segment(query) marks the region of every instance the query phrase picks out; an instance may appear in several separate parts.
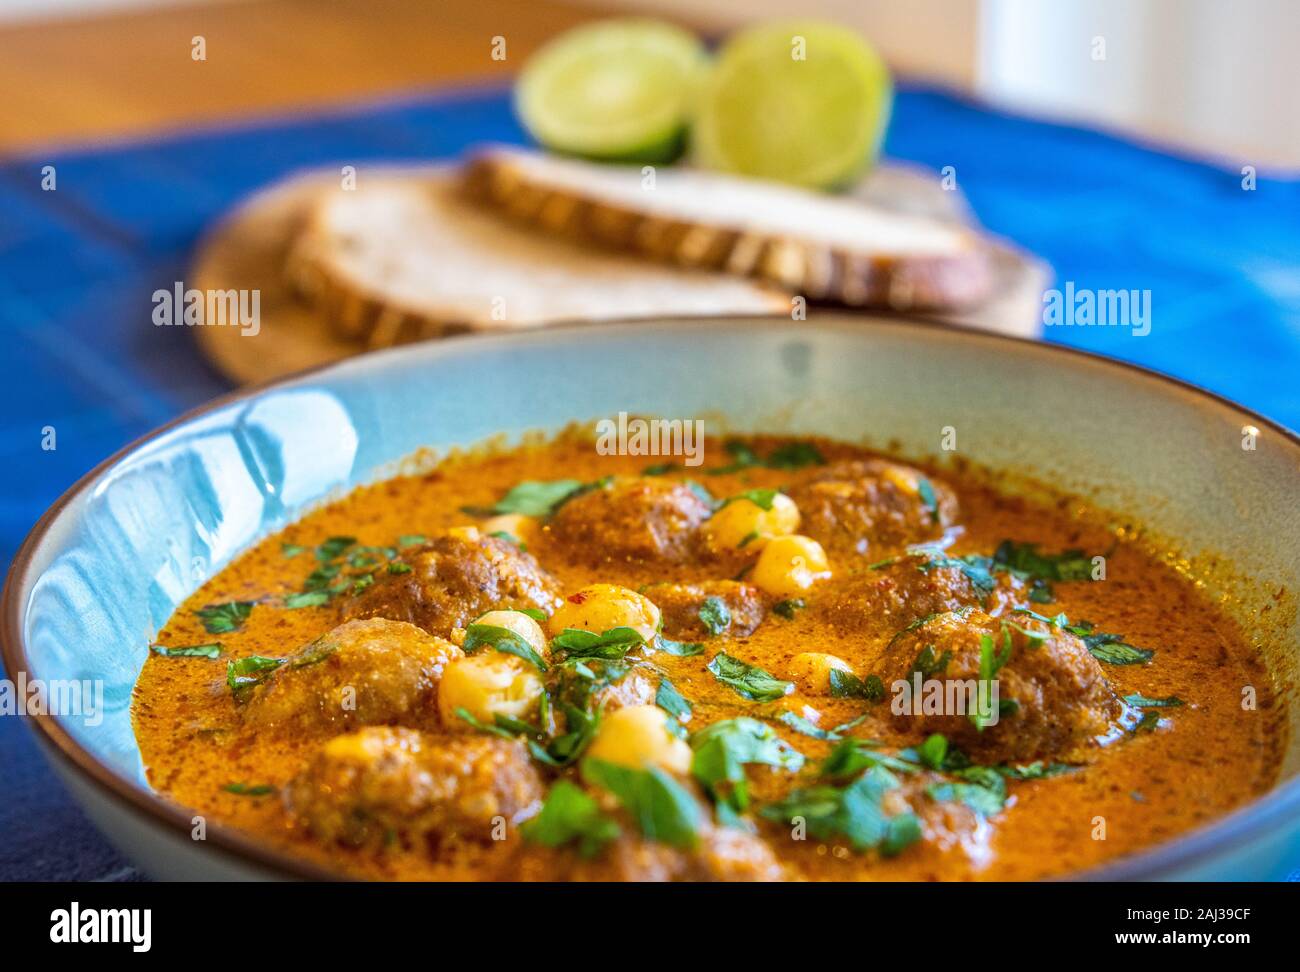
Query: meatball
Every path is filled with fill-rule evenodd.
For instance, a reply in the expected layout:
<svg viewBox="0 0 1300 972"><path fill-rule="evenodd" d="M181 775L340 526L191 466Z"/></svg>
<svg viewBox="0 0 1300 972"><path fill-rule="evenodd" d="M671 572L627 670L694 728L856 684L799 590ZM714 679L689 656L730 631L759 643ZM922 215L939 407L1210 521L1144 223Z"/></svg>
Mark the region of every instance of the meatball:
<svg viewBox="0 0 1300 972"><path fill-rule="evenodd" d="M782 881L787 875L766 841L742 830L718 826L708 821L701 828L697 847L687 850L648 840L638 833L635 825L623 811L611 811L621 830L621 835L590 858L584 858L571 847L552 849L529 844L515 860L511 880L528 881L627 882L733 882ZM702 809L703 819L709 820L709 812Z"/></svg>
<svg viewBox="0 0 1300 972"><path fill-rule="evenodd" d="M959 509L955 493L945 484L928 478L918 469L888 461L875 459L840 462L829 467L815 478L788 491L803 517L801 532L818 541L833 553L866 553L870 550L888 549L939 538L945 528L955 522Z"/></svg>
<svg viewBox="0 0 1300 972"><path fill-rule="evenodd" d="M661 477L618 477L599 488L586 492L563 504L553 516L550 526L552 536L571 560L597 565L613 561L673 563L685 560L690 554L697 529L712 513L711 504L687 483Z"/></svg>
<svg viewBox="0 0 1300 972"><path fill-rule="evenodd" d="M916 800L917 813L922 825L922 841L916 852L918 856L933 859L936 863L933 879L967 878L982 870L992 861L993 853L991 846L993 827L983 816L965 804L951 801L942 802L927 798Z"/></svg>
<svg viewBox="0 0 1300 972"><path fill-rule="evenodd" d="M977 610L949 612L915 622L891 641L882 658L881 678L891 690L891 713L901 729L919 738L938 731L983 763L1062 756L1106 734L1122 710L1097 661L1079 638L1068 632L1029 618L1013 624ZM995 665L1002 663L990 681L997 690L996 702L983 729L976 726L976 695L985 645ZM919 699L904 692L898 682L914 686L913 672L920 669L923 684L936 679L944 684L943 703L926 705L925 689Z"/></svg>
<svg viewBox="0 0 1300 972"><path fill-rule="evenodd" d="M455 645L404 622L374 619L346 622L298 650L250 692L242 713L247 724L263 727L290 725L300 731L325 730L340 732L366 725L401 724L431 728L438 725L436 698L438 685L446 665L464 654Z"/></svg>
<svg viewBox="0 0 1300 972"><path fill-rule="evenodd" d="M380 572L373 583L344 602L341 615L347 619L379 617L409 622L441 637L449 637L454 629L463 628L474 618L490 610L531 608L550 612L559 603L558 585L533 557L505 539L481 534L477 529L471 528L439 537L403 558L412 570L402 573Z"/></svg>
<svg viewBox="0 0 1300 972"><path fill-rule="evenodd" d="M920 552L903 555L877 567L848 574L827 585L821 597L831 622L841 628L870 636L891 635L918 618L959 609L978 607L995 616L1022 601L1023 583L1006 572L993 573L978 563L970 564L941 553Z"/></svg>
<svg viewBox="0 0 1300 972"><path fill-rule="evenodd" d="M764 619L766 609L760 590L752 585L730 580L719 580L690 585L664 583L653 585L645 591L661 610L664 634L671 639L697 641L717 634L734 637L748 637Z"/></svg>
<svg viewBox="0 0 1300 972"><path fill-rule="evenodd" d="M543 784L522 743L487 735L435 736L404 728L372 727L329 740L287 788L284 799L292 816L320 840L373 849L396 842L407 848L431 848L451 836L484 842L499 838L502 821L512 827L537 811L545 794Z"/></svg>
<svg viewBox="0 0 1300 972"><path fill-rule="evenodd" d="M923 772L912 774L897 774L901 787L886 794L882 802L886 812L891 815L910 809L917 817L921 826L921 839L905 851L913 867L933 866L930 878L936 880L969 879L989 864L993 856L990 843L994 829L985 816L967 804L956 800L937 800L932 795L936 786L945 782L945 778L937 773Z"/></svg>

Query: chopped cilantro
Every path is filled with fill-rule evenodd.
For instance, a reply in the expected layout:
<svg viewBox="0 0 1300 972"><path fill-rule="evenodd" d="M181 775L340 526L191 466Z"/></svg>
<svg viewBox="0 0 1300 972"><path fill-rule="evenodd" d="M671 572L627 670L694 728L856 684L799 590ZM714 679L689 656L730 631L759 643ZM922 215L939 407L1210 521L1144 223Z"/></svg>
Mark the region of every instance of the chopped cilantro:
<svg viewBox="0 0 1300 972"><path fill-rule="evenodd" d="M666 711L676 719L682 722L688 721L692 713L692 707L690 703L667 678L663 678L660 682L655 699L655 704Z"/></svg>
<svg viewBox="0 0 1300 972"><path fill-rule="evenodd" d="M707 668L717 680L730 687L743 697L755 701L773 701L793 691L793 684L779 679L760 668L721 652L712 659Z"/></svg>
<svg viewBox="0 0 1300 972"><path fill-rule="evenodd" d="M760 763L796 772L804 765L804 756L788 744L768 725L749 717L739 717L710 724L691 736L690 744L694 752L691 769L692 773L714 800L738 813L746 809L749 802L748 785L744 768L746 764Z"/></svg>
<svg viewBox="0 0 1300 972"><path fill-rule="evenodd" d="M1179 707L1185 705L1184 701L1175 696L1163 697L1164 698L1149 697L1139 694L1132 694L1124 697L1124 701L1130 705L1139 708Z"/></svg>
<svg viewBox="0 0 1300 972"><path fill-rule="evenodd" d="M227 667L227 685L238 699L243 693L260 683L272 672L284 664L285 659L253 655L229 661Z"/></svg>
<svg viewBox="0 0 1300 972"><path fill-rule="evenodd" d="M940 514L938 500L932 485L927 478L919 478L917 482L917 492L923 503L930 514L931 522L935 524L940 524Z"/></svg>
<svg viewBox="0 0 1300 972"><path fill-rule="evenodd" d="M633 818L642 834L648 839L684 849L693 849L698 842L698 831L702 823L700 809L694 798L679 782L658 767L635 769L588 757L581 762L581 772L583 779L612 793Z"/></svg>
<svg viewBox="0 0 1300 972"><path fill-rule="evenodd" d="M507 628L491 625L472 623L466 629L466 634L462 647L466 654L472 654L484 647L490 647L499 652L516 656L530 663L543 672L547 671L547 664L533 646L517 633Z"/></svg>
<svg viewBox="0 0 1300 972"><path fill-rule="evenodd" d="M276 787L268 784L248 784L240 782L233 782L221 788L226 792L238 795L254 797L266 796L276 792Z"/></svg>
<svg viewBox="0 0 1300 972"><path fill-rule="evenodd" d="M921 837L919 820L910 811L887 817L882 807L884 793L900 786L897 778L885 768L877 766L870 769L848 787L824 785L796 790L780 801L763 807L760 813L764 818L778 823L793 824L801 821L815 839L830 841L842 835L858 852L877 849L886 856L897 854Z"/></svg>
<svg viewBox="0 0 1300 972"><path fill-rule="evenodd" d="M189 657L201 657L209 659L216 659L221 654L221 642L171 648L158 644L151 645L150 650L156 654L166 658Z"/></svg>
<svg viewBox="0 0 1300 972"><path fill-rule="evenodd" d="M328 539L316 547L316 556L319 561L326 562L334 560L339 557L357 542L355 537L345 536L335 536Z"/></svg>
<svg viewBox="0 0 1300 972"><path fill-rule="evenodd" d="M553 481L523 481L508 491L505 496L491 507L492 514L519 514L535 517L546 517L553 513L556 508L585 486L580 480L564 479Z"/></svg>
<svg viewBox="0 0 1300 972"><path fill-rule="evenodd" d="M708 475L725 475L760 466L786 470L802 468L813 465L824 465L826 460L819 450L810 443L796 441L783 444L775 448L764 460L746 443L737 439L731 439L724 442L724 448L732 458L731 464L706 470Z"/></svg>
<svg viewBox="0 0 1300 972"><path fill-rule="evenodd" d="M829 672L829 679L831 695L838 698L854 698L875 702L883 700L886 694L883 683L877 675L868 675L864 680L851 672L833 668Z"/></svg>
<svg viewBox="0 0 1300 972"><path fill-rule="evenodd" d="M683 642L671 640L661 635L656 635L652 646L657 650L679 657L691 657L704 653L705 647L702 643L694 642Z"/></svg>
<svg viewBox="0 0 1300 972"><path fill-rule="evenodd" d="M617 627L598 634L574 628L567 628L552 639L552 649L556 652L562 652L566 657L597 658L609 659L622 658L630 650L646 642L641 634L631 627Z"/></svg>
<svg viewBox="0 0 1300 972"><path fill-rule="evenodd" d="M560 780L551 789L538 815L522 824L520 830L525 840L551 848L576 843L579 855L585 858L593 857L607 844L617 838L621 831L614 820L601 812L595 799L567 780Z"/></svg>
<svg viewBox="0 0 1300 972"><path fill-rule="evenodd" d="M283 606L287 609L298 609L321 606L330 600L330 593L324 589L291 594L285 597Z"/></svg>
<svg viewBox="0 0 1300 972"><path fill-rule="evenodd" d="M225 603L209 605L195 612L209 634L223 634L238 631L250 615L256 601L232 601Z"/></svg>
<svg viewBox="0 0 1300 972"><path fill-rule="evenodd" d="M963 803L982 816L989 817L998 814L1005 805L1007 794L1005 779L1002 773L990 767L973 766L953 772L954 780L933 784L927 788L927 794L937 801Z"/></svg>
<svg viewBox="0 0 1300 972"><path fill-rule="evenodd" d="M770 511L773 507L775 497L780 491L776 489L765 488L761 489L751 489L732 496L723 501L722 508L741 500L746 500L765 511Z"/></svg>
<svg viewBox="0 0 1300 972"><path fill-rule="evenodd" d="M783 618L789 620L793 620L797 612L805 608L806 604L804 600L800 598L793 598L780 601L773 606L773 612Z"/></svg>
<svg viewBox="0 0 1300 972"><path fill-rule="evenodd" d="M726 604L720 597L710 596L705 599L698 611L699 619L712 635L718 635L730 625L732 619L730 610Z"/></svg>

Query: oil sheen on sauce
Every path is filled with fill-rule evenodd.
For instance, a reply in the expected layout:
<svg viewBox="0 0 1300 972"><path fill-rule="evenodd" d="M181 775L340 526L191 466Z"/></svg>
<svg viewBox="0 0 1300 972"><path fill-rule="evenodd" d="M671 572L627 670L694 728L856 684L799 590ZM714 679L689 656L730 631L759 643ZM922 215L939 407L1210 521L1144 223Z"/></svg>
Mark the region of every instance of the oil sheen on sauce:
<svg viewBox="0 0 1300 972"><path fill-rule="evenodd" d="M990 553L1004 540L1036 542L1045 550L1078 549L1107 552L1106 581L1059 583L1046 613L1065 612L1157 652L1147 665L1105 666L1105 674L1119 695L1178 696L1187 704L1164 712L1157 730L1136 733L1090 753L1085 768L1051 778L1011 782L1007 808L989 822L984 848L974 855L918 845L889 860L813 839L797 843L766 834L793 877L820 880L1028 879L1077 871L1164 841L1248 801L1273 785L1284 734L1268 674L1233 622L1216 610L1193 584L1135 543L1121 542L1103 519L1074 501L1039 506L945 471L934 474L958 491L963 528L950 553ZM299 590L316 563L310 550L330 536L348 535L367 545L390 545L402 535L426 535L478 521L462 508L489 506L521 480L593 479L615 474L638 475L649 463L645 458L598 455L583 434L567 434L545 443L455 455L421 475L395 478L356 490L254 546L202 586L174 615L155 640L169 646L222 642L220 659L148 657L135 690L132 716L149 783L168 799L274 847L335 871L381 879L473 880L490 871L479 851L461 851L436 859L414 852L367 853L319 845L297 828L275 792L297 773L320 741L244 729L225 679L226 661L248 655L282 656L320 636L339 622L333 605L286 610L275 599ZM780 676L795 653L822 650L850 660L859 672L870 672L881 642L839 633L818 614L815 591L792 620L766 619L748 638L729 641L727 651ZM529 548L569 591L597 581L627 585L710 579L698 563L672 569L616 564L595 571L549 556L546 530ZM755 714L755 707L709 675L704 657L655 657L677 688L709 720ZM895 741L897 735L871 702L804 696L796 692L781 703L795 712L811 706L827 727L867 714L854 735ZM754 467L719 476L685 469L719 498L760 487L788 487L818 470ZM205 605L234 601L259 601L239 631L209 634L194 612ZM750 766L755 802L777 798L793 785L781 770ZM780 734L816 764L832 746L777 724ZM829 461L869 455L845 444L816 442ZM1257 708L1242 708L1244 686L1256 688ZM762 438L755 446L765 451L783 440ZM712 439L704 455L726 456Z"/></svg>

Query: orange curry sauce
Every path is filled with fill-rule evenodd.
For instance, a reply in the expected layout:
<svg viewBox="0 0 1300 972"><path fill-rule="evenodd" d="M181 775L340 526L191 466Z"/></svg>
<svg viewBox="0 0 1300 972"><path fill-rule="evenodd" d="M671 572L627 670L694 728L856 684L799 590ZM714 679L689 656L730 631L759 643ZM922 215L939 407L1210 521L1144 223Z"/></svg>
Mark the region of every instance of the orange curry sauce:
<svg viewBox="0 0 1300 972"><path fill-rule="evenodd" d="M1077 769L1047 778L1008 781L1006 807L959 840L920 842L889 858L830 839L790 840L789 828L756 818L753 825L794 879L835 880L1026 879L1077 871L1158 843L1223 814L1271 787L1278 769L1284 735L1270 676L1233 623L1187 580L1077 502L1062 500L1049 508L998 493L949 469L931 476L955 490L961 506L950 555L990 554L1005 540L1037 543L1045 553L1074 549L1107 555L1105 581L1056 582L1054 602L1026 604L1046 616L1062 612L1156 652L1149 664L1102 666L1117 695L1178 696L1185 705L1157 710L1159 724L1068 756ZM449 528L483 521L462 508L489 507L520 481L639 475L654 459L597 455L588 435L570 432L548 442L453 455L422 475L395 478L358 489L256 545L203 585L174 615L155 641L169 647L221 642L220 657L167 657L151 652L135 689L132 718L150 785L174 802L288 852L343 873L383 879L479 879L503 875L493 857L511 853L510 839L495 847L452 845L439 854L394 847L362 850L318 842L296 822L279 795L323 741L246 726L226 681L227 661L250 655L283 657L340 624L337 604L286 610L282 603L319 564L312 550L328 538L344 534L365 545L393 545L403 535L435 536ZM806 650L834 653L864 676L873 671L891 631L847 630L830 623L814 587L792 619L770 612L752 634L743 638L716 637L694 658L653 653L653 662L694 706L691 732L716 720L748 715L764 719L808 759L799 774L759 764L747 767L754 807L816 782L817 767L834 745L798 732L778 719L788 709L826 728L865 716L848 734L882 741L886 752L923 741L888 716L889 703L794 692L775 702L749 702L705 669L718 649L785 679L791 657ZM543 523L527 547L566 593L597 581L637 588L659 582L719 579L716 568L696 559L675 565L611 562L596 570L564 555ZM822 472L819 464L787 470L755 466L719 476L707 472L730 461L720 442L709 439L705 466L666 474L695 479L720 499L763 486L790 489ZM212 635L195 613L203 606L231 601L257 601L239 630ZM874 548L852 564L831 554L833 572L863 571L899 550ZM827 441L814 442L828 462L867 457L861 449ZM748 439L761 456L785 439ZM1257 708L1242 708L1244 686L1256 688Z"/></svg>

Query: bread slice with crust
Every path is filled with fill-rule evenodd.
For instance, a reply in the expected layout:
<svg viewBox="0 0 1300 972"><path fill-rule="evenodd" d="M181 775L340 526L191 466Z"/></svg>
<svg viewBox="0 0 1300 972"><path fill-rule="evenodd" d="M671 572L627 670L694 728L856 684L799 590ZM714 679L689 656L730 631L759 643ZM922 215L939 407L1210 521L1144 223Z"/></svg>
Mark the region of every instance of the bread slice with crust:
<svg viewBox="0 0 1300 972"><path fill-rule="evenodd" d="M289 280L328 321L339 336L381 346L463 331L530 327L563 320L586 321L630 317L791 313L791 295L775 286L712 272L654 265L628 254L610 253L520 227L463 196L459 178L450 169L428 168L363 172L355 190L330 189L314 203L284 265Z"/></svg>
<svg viewBox="0 0 1300 972"><path fill-rule="evenodd" d="M520 221L554 233L642 254L662 262L766 280L810 299L907 311L947 311L974 306L988 297L994 283L989 252L981 238L966 227L883 209L849 197L838 197L748 178L683 168L648 169L591 163L502 146L481 152L470 159L464 171L465 192Z"/></svg>

